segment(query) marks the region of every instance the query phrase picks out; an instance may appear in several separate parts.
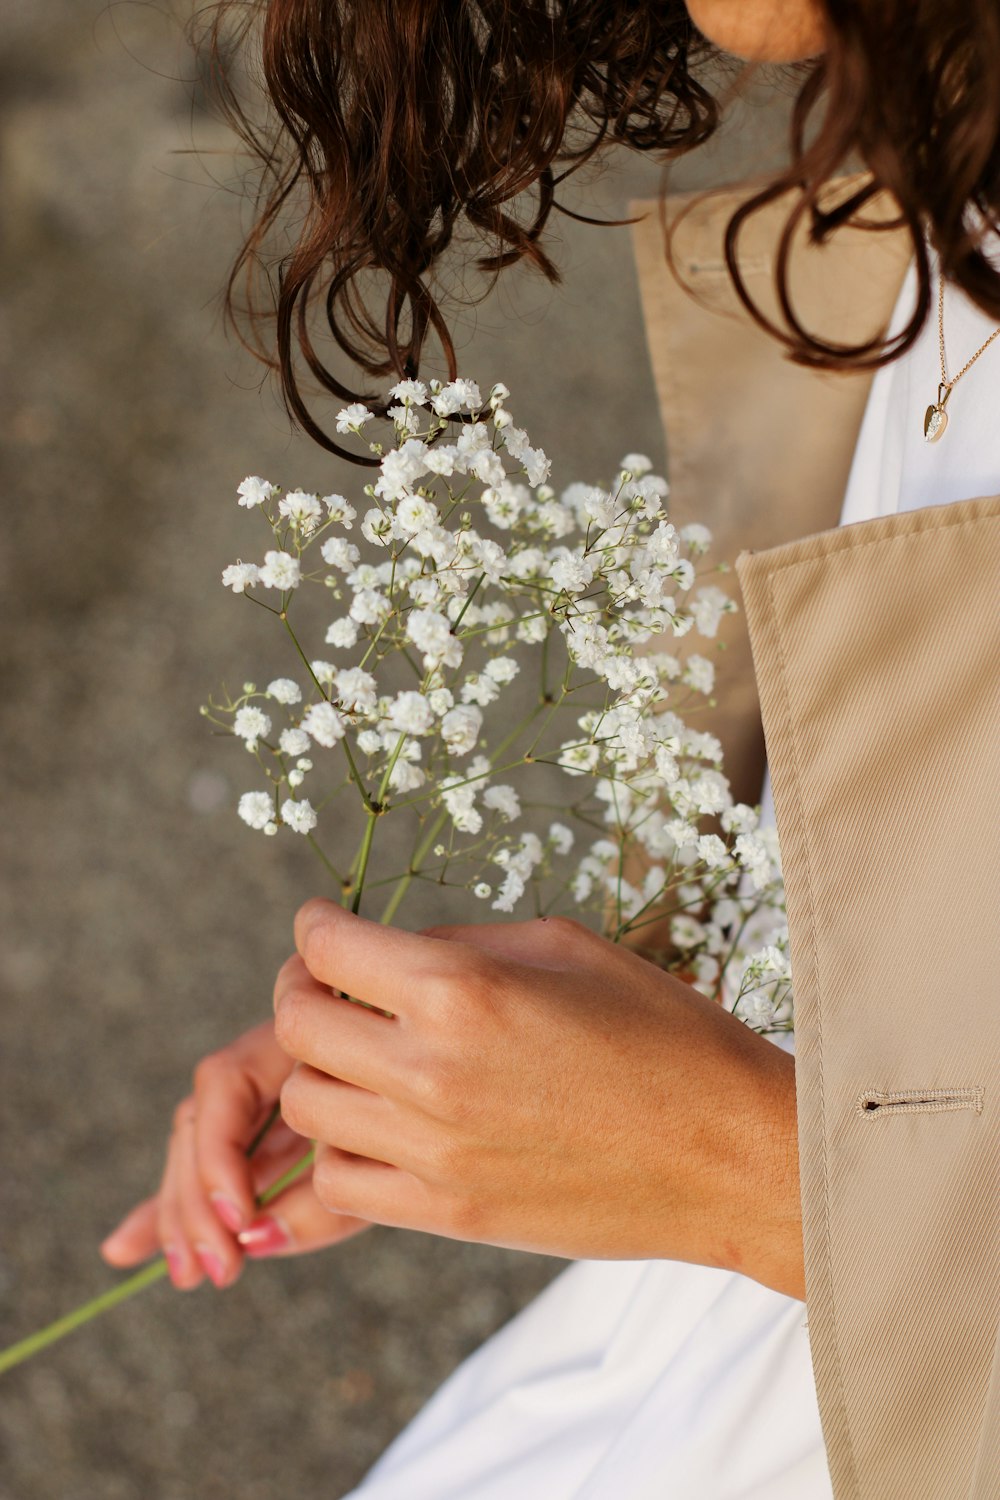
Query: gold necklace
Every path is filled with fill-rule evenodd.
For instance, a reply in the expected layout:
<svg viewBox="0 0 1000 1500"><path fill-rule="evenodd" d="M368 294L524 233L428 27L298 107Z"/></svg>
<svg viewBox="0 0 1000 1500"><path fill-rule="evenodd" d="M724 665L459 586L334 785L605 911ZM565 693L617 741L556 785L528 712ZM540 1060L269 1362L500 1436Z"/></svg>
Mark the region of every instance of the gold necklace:
<svg viewBox="0 0 1000 1500"><path fill-rule="evenodd" d="M938 386L937 401L927 407L923 427L926 442L936 442L943 436L948 424L948 415L945 409L952 390L1000 333L999 326L971 357L957 374L949 380L947 375L944 332L944 277L939 274L938 320L941 381Z"/></svg>

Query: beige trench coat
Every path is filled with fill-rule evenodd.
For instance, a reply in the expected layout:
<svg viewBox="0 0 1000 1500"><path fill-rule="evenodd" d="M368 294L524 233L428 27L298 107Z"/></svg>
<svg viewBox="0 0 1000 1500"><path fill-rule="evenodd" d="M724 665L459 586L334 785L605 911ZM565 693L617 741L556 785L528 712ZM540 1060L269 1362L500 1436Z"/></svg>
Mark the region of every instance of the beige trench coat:
<svg viewBox="0 0 1000 1500"><path fill-rule="evenodd" d="M724 620L729 648L719 657L717 723L737 795L759 801L765 738L786 882L796 1005L796 1074L808 1323L818 1398L836 1500L999 1500L1000 1487L1000 1035L998 879L1000 844L1000 500L994 496L836 527L870 376L808 371L793 364L737 307L722 260L722 232L735 198L715 195L684 220L677 246L678 267L698 299L684 292L665 265L657 208L644 202L634 236L652 365L668 437L673 520L701 519L714 528L721 556L735 557L744 610ZM886 325L902 278L908 248L893 234L857 233L805 256L795 276L796 302L807 322L844 337ZM745 247L751 285L768 296L774 216L756 226Z"/></svg>

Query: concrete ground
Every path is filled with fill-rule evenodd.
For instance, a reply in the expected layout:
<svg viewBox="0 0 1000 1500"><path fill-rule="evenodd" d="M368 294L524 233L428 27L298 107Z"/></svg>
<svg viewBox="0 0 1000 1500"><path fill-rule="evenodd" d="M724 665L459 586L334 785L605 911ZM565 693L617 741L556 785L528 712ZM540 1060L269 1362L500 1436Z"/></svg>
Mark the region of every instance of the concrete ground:
<svg viewBox="0 0 1000 1500"><path fill-rule="evenodd" d="M273 393L221 332L216 300L242 215L226 134L190 102L193 67L177 21L159 9L82 0L35 0L0 19L0 171L2 175L0 354L5 388L0 589L4 603L0 1084L0 1345L13 1340L114 1282L95 1247L125 1209L156 1185L166 1125L197 1058L267 1013L273 972L289 950L291 913L323 883L307 849L251 835L233 816L235 753L210 738L196 708L223 676L243 680L248 652L265 674L273 644L218 586L219 571L246 538L233 487L248 471L323 490L358 488L357 475L291 434ZM556 1261L380 1229L322 1257L254 1265L234 1290L179 1295L163 1284L0 1381L0 1500L332 1500L348 1489L452 1367L561 1269ZM520 276L461 326L463 372L512 386L515 410L554 458L556 479L597 478L630 448L663 456L626 229L589 229L561 219L562 290ZM782 89L737 108L734 128L674 174L681 188L737 177L776 158L783 129ZM656 194L656 165L628 157L567 197L578 209L621 213L629 196ZM412 924L446 914L426 900L406 917ZM192 138L215 156L190 156Z"/></svg>

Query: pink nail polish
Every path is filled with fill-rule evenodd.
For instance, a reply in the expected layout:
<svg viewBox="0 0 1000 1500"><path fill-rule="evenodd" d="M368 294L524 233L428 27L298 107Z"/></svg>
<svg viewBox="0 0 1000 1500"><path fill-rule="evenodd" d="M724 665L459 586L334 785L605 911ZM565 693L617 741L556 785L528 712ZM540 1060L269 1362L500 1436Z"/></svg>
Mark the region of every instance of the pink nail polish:
<svg viewBox="0 0 1000 1500"><path fill-rule="evenodd" d="M169 1276L175 1287L182 1287L183 1265L181 1257L175 1248L171 1246L164 1246L164 1255L167 1262Z"/></svg>
<svg viewBox="0 0 1000 1500"><path fill-rule="evenodd" d="M240 1209L230 1200L220 1193L214 1192L210 1194L210 1199L217 1214L223 1225L233 1233L237 1233L242 1229L244 1222L244 1216Z"/></svg>
<svg viewBox="0 0 1000 1500"><path fill-rule="evenodd" d="M255 1257L262 1257L274 1254L288 1246L290 1242L290 1236L286 1228L277 1220L270 1216L264 1216L254 1221L249 1227L238 1235L239 1242L248 1256Z"/></svg>
<svg viewBox="0 0 1000 1500"><path fill-rule="evenodd" d="M202 1266L216 1287L222 1286L225 1281L225 1269L221 1258L206 1245L198 1244L195 1249Z"/></svg>

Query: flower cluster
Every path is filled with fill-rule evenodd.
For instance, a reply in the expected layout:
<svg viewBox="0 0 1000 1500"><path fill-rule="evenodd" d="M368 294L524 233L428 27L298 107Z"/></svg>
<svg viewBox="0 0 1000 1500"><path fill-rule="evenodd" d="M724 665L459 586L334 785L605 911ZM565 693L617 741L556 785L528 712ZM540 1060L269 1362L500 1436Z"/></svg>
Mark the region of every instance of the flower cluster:
<svg viewBox="0 0 1000 1500"><path fill-rule="evenodd" d="M486 398L473 380L401 381L389 391L390 442L372 439L381 419L359 402L339 412L337 430L367 442L379 469L356 505L341 494L317 495L249 476L238 486L238 504L263 516L269 537L260 561L232 563L223 573L224 585L280 618L298 662L293 676L279 678L205 710L252 754L263 781L239 797L238 812L248 827L272 836L283 828L310 839L356 910L371 868L374 827L387 812L409 816L413 852L390 881L389 916L414 878L463 887L498 912L512 912L530 895L537 912L567 906L594 912L611 937L645 939L709 994L759 995L769 982L759 964L748 981L732 967L753 957L742 938L752 915L767 910L769 953L781 953L782 897L776 843L753 809L732 801L718 741L682 718L710 698L714 688L713 638L734 601L698 573L712 538L701 524L674 529L666 513L667 486L643 454L627 454L611 484L550 486L548 458L512 419L506 386L494 385ZM541 765L568 790L557 821L539 817L535 792ZM335 844L319 842L321 813L337 802ZM298 626L305 585L324 613ZM352 807L359 820L354 859L343 854ZM743 1005L747 1020L759 1025L765 1010L758 999Z"/></svg>

